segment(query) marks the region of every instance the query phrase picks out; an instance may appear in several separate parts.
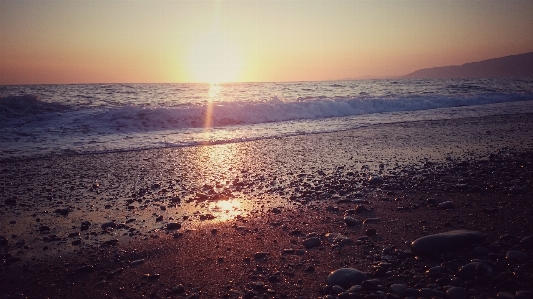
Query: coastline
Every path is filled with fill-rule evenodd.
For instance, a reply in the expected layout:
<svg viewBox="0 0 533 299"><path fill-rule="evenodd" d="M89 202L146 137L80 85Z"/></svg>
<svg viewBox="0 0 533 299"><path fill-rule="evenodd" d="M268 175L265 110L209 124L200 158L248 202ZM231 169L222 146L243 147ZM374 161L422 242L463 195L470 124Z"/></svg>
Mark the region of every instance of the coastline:
<svg viewBox="0 0 533 299"><path fill-rule="evenodd" d="M424 275L426 269L444 257L415 259L406 243L422 236L454 229L480 230L488 237L483 245L492 251L519 248L517 241L533 231L527 217L531 213L533 156L533 114L519 114L474 118L375 125L342 132L306 135L222 145L76 156L66 156L0 162L3 200L0 204L1 216L0 236L4 235L8 243L0 248L2 255L0 295L16 297L42 297L97 298L114 297L243 298L250 294L259 298L315 298L335 294L325 286L328 272L347 266L362 270L382 283L385 294L391 282L403 282L411 288L436 284L435 290L445 288ZM355 215L359 220L379 218L360 225L347 226L343 219L345 211L356 209L360 204L369 210ZM397 259L391 274L380 277L375 274L384 254ZM352 241L347 244L329 244L325 234L330 232L343 234ZM523 266L524 277L514 277L518 285L502 290L508 292L528 287L519 283L530 278L531 269ZM302 242L313 235L322 241L319 247L307 249ZM487 287L471 297L495 297L495 289ZM454 203L452 209L441 209L428 198ZM456 257L458 265L472 259L469 252ZM167 223L180 223L182 228L172 231L163 229ZM369 184L370 176L381 176L383 183ZM227 209L211 205L222 200L230 202ZM368 228L375 228L377 235L365 236ZM525 265L531 265L532 250L521 249L530 255ZM85 220L92 224L85 230L79 230ZM113 229L101 227L110 222L116 223ZM253 257L260 252L267 253L265 257ZM502 235L512 235L502 242ZM136 266L130 263L142 259Z"/></svg>

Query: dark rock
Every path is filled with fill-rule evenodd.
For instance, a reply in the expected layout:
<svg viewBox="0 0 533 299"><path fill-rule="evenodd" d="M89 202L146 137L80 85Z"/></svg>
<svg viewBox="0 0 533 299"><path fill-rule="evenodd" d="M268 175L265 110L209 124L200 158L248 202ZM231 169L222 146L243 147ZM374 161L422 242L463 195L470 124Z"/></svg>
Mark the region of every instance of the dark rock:
<svg viewBox="0 0 533 299"><path fill-rule="evenodd" d="M8 239L7 240L4 236L0 236L0 246L7 246L9 242Z"/></svg>
<svg viewBox="0 0 533 299"><path fill-rule="evenodd" d="M87 266L82 266L77 268L75 271L75 273L88 273L93 271L94 270L94 266L90 265L85 265Z"/></svg>
<svg viewBox="0 0 533 299"><path fill-rule="evenodd" d="M524 238L520 241L520 245L524 248L529 249L533 249L533 234L532 236L528 236Z"/></svg>
<svg viewBox="0 0 533 299"><path fill-rule="evenodd" d="M445 201L447 202L443 202L439 204L438 203L438 208L441 209L453 209L454 207L454 203L450 201Z"/></svg>
<svg viewBox="0 0 533 299"><path fill-rule="evenodd" d="M303 242L303 245L308 249L309 249L320 246L321 245L321 241L320 238L316 237L312 237L307 239L306 238Z"/></svg>
<svg viewBox="0 0 533 299"><path fill-rule="evenodd" d="M254 254L254 259L261 259L269 255L269 253L267 252L258 252Z"/></svg>
<svg viewBox="0 0 533 299"><path fill-rule="evenodd" d="M381 176L372 176L368 179L368 183L374 185L383 184L384 180Z"/></svg>
<svg viewBox="0 0 533 299"><path fill-rule="evenodd" d="M108 223L103 223L101 226L101 228L105 230L107 228L116 228L116 226L117 226L115 222L106 222Z"/></svg>
<svg viewBox="0 0 533 299"><path fill-rule="evenodd" d="M45 225L41 225L39 228L39 231L42 232L50 231L50 227Z"/></svg>
<svg viewBox="0 0 533 299"><path fill-rule="evenodd" d="M461 287L450 287L446 292L448 299L468 299L468 295L467 290Z"/></svg>
<svg viewBox="0 0 533 299"><path fill-rule="evenodd" d="M528 259L528 255L525 253L520 251L512 250L508 250L506 254L506 258L507 260L516 261L524 261Z"/></svg>
<svg viewBox="0 0 533 299"><path fill-rule="evenodd" d="M426 255L463 248L475 243L481 241L485 238L481 232L464 230L455 230L447 232L431 235L420 238L411 243L411 250L418 255Z"/></svg>
<svg viewBox="0 0 533 299"><path fill-rule="evenodd" d="M181 224L180 223L172 222L171 222L166 224L165 228L169 230L174 230L179 229L181 228Z"/></svg>
<svg viewBox="0 0 533 299"><path fill-rule="evenodd" d="M345 224L348 226L355 226L361 224L361 222L353 217L351 216L345 216L344 219Z"/></svg>
<svg viewBox="0 0 533 299"><path fill-rule="evenodd" d="M327 279L327 283L330 285L339 285L346 289L357 284L359 284L365 280L366 280L367 276L365 273L353 268L342 268L335 271L331 272Z"/></svg>
<svg viewBox="0 0 533 299"><path fill-rule="evenodd" d="M362 282L361 285L364 291L367 291L374 292L379 290L378 283L374 280L366 280Z"/></svg>
<svg viewBox="0 0 533 299"><path fill-rule="evenodd" d="M499 292L496 294L496 298L499 299L512 299L514 298L513 294L506 292Z"/></svg>
<svg viewBox="0 0 533 299"><path fill-rule="evenodd" d="M68 216L69 212L70 214L70 209L68 208L59 208L61 209L57 209L53 212L56 213L57 213L64 216Z"/></svg>
<svg viewBox="0 0 533 299"><path fill-rule="evenodd" d="M368 229L365 232L366 235L369 236L375 236L377 233L376 229L372 228Z"/></svg>
<svg viewBox="0 0 533 299"><path fill-rule="evenodd" d="M421 288L419 291L419 296L425 298L436 298L434 297L441 298L446 298L446 294L442 292L433 289L427 288Z"/></svg>
<svg viewBox="0 0 533 299"><path fill-rule="evenodd" d="M456 274L456 276L462 279L467 280L472 280L477 277L485 276L486 277L490 277L494 276L494 272L490 266L484 263L480 262L472 262L460 268Z"/></svg>
<svg viewBox="0 0 533 299"><path fill-rule="evenodd" d="M406 292L407 292L407 288L405 285L401 284L394 284L390 286L390 292L397 295L401 297L405 296Z"/></svg>

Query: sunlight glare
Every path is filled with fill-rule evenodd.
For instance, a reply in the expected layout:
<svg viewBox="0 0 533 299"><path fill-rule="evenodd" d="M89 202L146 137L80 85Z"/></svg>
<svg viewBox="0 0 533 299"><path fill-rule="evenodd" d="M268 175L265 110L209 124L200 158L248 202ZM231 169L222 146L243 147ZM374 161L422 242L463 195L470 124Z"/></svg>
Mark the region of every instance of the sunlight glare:
<svg viewBox="0 0 533 299"><path fill-rule="evenodd" d="M188 62L191 79L195 82L211 83L232 82L238 81L242 71L242 58L234 44L220 32L216 29L201 36L193 42L188 59Z"/></svg>

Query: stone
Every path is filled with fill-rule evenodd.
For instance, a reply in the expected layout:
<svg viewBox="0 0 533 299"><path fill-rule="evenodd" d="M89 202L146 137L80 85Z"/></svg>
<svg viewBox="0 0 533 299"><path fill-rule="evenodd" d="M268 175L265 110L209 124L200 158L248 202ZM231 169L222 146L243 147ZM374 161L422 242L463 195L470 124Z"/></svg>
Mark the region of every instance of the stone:
<svg viewBox="0 0 533 299"><path fill-rule="evenodd" d="M381 176L372 176L368 179L368 183L374 185L383 184L384 180Z"/></svg>
<svg viewBox="0 0 533 299"><path fill-rule="evenodd" d="M448 251L466 247L483 240L484 236L481 232L465 230L454 230L452 231L426 236L413 241L410 246L412 251L417 255L430 255L435 253Z"/></svg>
<svg viewBox="0 0 533 299"><path fill-rule="evenodd" d="M506 292L499 292L496 294L496 298L499 299L512 299L514 298L513 294Z"/></svg>
<svg viewBox="0 0 533 299"><path fill-rule="evenodd" d="M115 228L117 226L116 223L111 221L112 222L107 222L102 224L101 227L101 228L105 230L105 229L110 228Z"/></svg>
<svg viewBox="0 0 533 299"><path fill-rule="evenodd" d="M309 249L320 246L321 244L321 240L317 237L310 237L312 238L305 239L303 242L304 248L305 246L308 250Z"/></svg>
<svg viewBox="0 0 533 299"><path fill-rule="evenodd" d="M443 202L439 204L438 203L438 208L441 209L453 209L454 207L454 203L451 201L447 201Z"/></svg>
<svg viewBox="0 0 533 299"><path fill-rule="evenodd" d="M169 222L171 223L167 223L166 226L165 226L167 230L174 230L179 229L181 228L181 224L176 222Z"/></svg>
<svg viewBox="0 0 533 299"><path fill-rule="evenodd" d="M524 238L520 241L520 245L524 248L529 249L533 249L533 234L532 236L528 236Z"/></svg>
<svg viewBox="0 0 533 299"><path fill-rule="evenodd" d="M351 216L345 216L344 219L345 224L348 226L355 226L360 224L361 222L353 217Z"/></svg>
<svg viewBox="0 0 533 299"><path fill-rule="evenodd" d="M334 244L349 244L353 242L351 239L341 234L337 233L326 233L325 236L326 240L331 243Z"/></svg>
<svg viewBox="0 0 533 299"><path fill-rule="evenodd" d="M68 208L59 208L54 211L54 213L57 213L64 216L68 216L69 212L70 214L70 209Z"/></svg>
<svg viewBox="0 0 533 299"><path fill-rule="evenodd" d="M419 296L425 298L436 298L434 297L441 298L446 298L446 294L442 292L433 289L427 288L421 288L419 291Z"/></svg>
<svg viewBox="0 0 533 299"><path fill-rule="evenodd" d="M468 295L467 290L461 287L451 287L446 291L446 295L448 298L449 299L468 299Z"/></svg>
<svg viewBox="0 0 533 299"><path fill-rule="evenodd" d="M506 254L506 259L512 261L524 261L528 259L528 255L525 253L520 251L514 250L508 250Z"/></svg>
<svg viewBox="0 0 533 299"><path fill-rule="evenodd" d="M406 292L407 292L407 288L405 285L401 284L394 284L390 286L390 292L397 295L401 297L405 296Z"/></svg>
<svg viewBox="0 0 533 299"><path fill-rule="evenodd" d="M369 228L371 229L367 229L365 232L366 235L369 236L375 236L377 234L377 230L373 228Z"/></svg>
<svg viewBox="0 0 533 299"><path fill-rule="evenodd" d="M367 279L367 275L365 273L358 270L354 268L342 268L334 271L330 273L327 279L327 283L330 285L337 285L341 286L346 289L358 284L362 283L363 281Z"/></svg>
<svg viewBox="0 0 533 299"><path fill-rule="evenodd" d="M456 274L456 276L464 280L472 280L477 277L483 276L488 277L493 277L494 273L491 267L485 263L479 262L473 262L461 267Z"/></svg>
<svg viewBox="0 0 533 299"><path fill-rule="evenodd" d="M135 260L131 262L130 261L130 266L136 266L144 263L146 261L143 259L138 259L140 260Z"/></svg>
<svg viewBox="0 0 533 299"><path fill-rule="evenodd" d="M267 252L258 252L254 254L254 259L261 259L267 256L268 256L269 253Z"/></svg>
<svg viewBox="0 0 533 299"><path fill-rule="evenodd" d="M374 292L379 290L378 283L374 280L366 280L362 282L361 285L364 291L369 291Z"/></svg>

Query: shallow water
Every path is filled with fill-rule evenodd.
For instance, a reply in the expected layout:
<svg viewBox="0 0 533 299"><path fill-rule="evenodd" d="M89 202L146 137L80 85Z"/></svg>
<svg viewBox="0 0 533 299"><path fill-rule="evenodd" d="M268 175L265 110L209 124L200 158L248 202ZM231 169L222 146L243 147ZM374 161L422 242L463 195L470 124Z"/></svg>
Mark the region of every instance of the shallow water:
<svg viewBox="0 0 533 299"><path fill-rule="evenodd" d="M109 84L0 86L0 158L69 153L98 153L131 150L191 146L205 144L229 143L295 135L342 131L382 123L392 123L425 120L454 119L504 114L533 113L533 79L449 79L445 80L396 80L254 83L241 83L214 85L200 84Z"/></svg>

